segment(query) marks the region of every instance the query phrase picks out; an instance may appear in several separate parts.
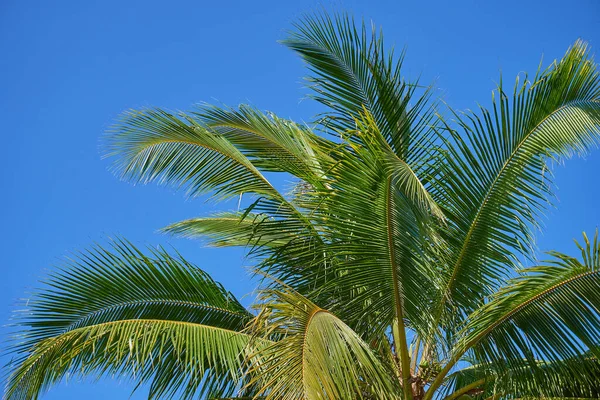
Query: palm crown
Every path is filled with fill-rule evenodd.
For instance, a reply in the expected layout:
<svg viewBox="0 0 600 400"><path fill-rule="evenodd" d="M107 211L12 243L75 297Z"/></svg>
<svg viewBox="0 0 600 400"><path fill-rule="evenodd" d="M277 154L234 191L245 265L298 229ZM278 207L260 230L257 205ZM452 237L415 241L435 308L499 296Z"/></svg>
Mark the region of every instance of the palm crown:
<svg viewBox="0 0 600 400"><path fill-rule="evenodd" d="M19 333L12 346L13 360L5 391L8 399L31 399L67 375L125 375L150 386L150 397L306 399L394 398L419 399L474 397L485 399L541 397L590 398L600 397L600 243L585 236L580 259L552 251L547 262L536 262L533 229L551 197L549 162L585 152L600 140L600 79L585 43L576 42L563 57L531 78L519 76L510 91L500 82L492 97L492 108L457 114L434 98L431 91L401 77L402 59L386 49L381 33L357 26L349 16L314 15L301 20L284 43L302 57L312 73L308 79L315 99L327 108L310 127L247 107L225 108L204 105L186 114L151 108L126 112L106 137L106 150L120 175L137 183L156 181L185 189L190 196L210 194L217 200L245 196L251 200L238 210L182 221L163 229L176 236L201 238L216 246L243 246L255 261L255 271L263 277L254 309L247 311L231 293L183 258L160 249L139 250L124 239L115 239L108 248L97 246L70 259L28 303L29 310L18 317ZM266 179L265 172L292 175L296 183L291 193L283 194Z"/></svg>

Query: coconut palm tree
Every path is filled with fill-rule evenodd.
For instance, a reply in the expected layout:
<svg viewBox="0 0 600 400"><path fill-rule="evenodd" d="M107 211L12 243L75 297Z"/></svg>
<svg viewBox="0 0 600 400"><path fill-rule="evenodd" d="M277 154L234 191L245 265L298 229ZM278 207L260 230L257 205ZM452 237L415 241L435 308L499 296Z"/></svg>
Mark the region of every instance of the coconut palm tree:
<svg viewBox="0 0 600 400"><path fill-rule="evenodd" d="M6 386L6 399L32 399L66 376L126 376L149 387L150 398L401 399L599 398L600 390L600 242L584 235L579 258L553 251L539 262L533 234L552 194L550 167L557 161L585 152L600 142L600 78L585 42L576 42L562 58L531 77L520 75L509 91L501 80L492 97L491 107L459 114L434 97L433 90L402 78L402 59L384 46L382 34L353 23L352 17L319 15L302 18L284 43L302 57L312 74L308 79L313 98L327 109L309 127L245 105L233 108L202 105L185 114L150 108L126 112L106 136L105 149L120 176L135 182L157 182L185 189L189 196L209 195L217 201L238 197L238 209L178 222L163 229L171 235L201 239L216 247L243 246L261 279L254 306L247 310L232 294L178 254L154 248L143 251L121 238L74 255L28 302L28 310L17 318L19 332L12 346L13 360ZM292 190L285 194L266 179L277 172L295 180Z"/></svg>

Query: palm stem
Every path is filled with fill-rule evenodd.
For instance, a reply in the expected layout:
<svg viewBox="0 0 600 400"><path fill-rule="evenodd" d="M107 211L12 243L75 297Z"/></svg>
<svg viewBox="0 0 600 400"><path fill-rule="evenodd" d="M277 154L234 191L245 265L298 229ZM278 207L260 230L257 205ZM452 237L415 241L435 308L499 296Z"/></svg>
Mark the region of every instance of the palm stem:
<svg viewBox="0 0 600 400"><path fill-rule="evenodd" d="M484 384L486 381L486 379L481 379L479 380L474 382L466 386L465 386L451 394L451 395L445 398L444 400L452 400L456 399L472 390L477 388Z"/></svg>

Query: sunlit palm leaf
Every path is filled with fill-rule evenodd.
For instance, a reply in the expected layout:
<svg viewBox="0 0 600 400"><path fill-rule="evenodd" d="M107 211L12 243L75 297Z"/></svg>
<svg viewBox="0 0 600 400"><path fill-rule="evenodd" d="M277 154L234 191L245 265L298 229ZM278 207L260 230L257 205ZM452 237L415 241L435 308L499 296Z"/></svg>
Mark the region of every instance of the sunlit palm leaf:
<svg viewBox="0 0 600 400"><path fill-rule="evenodd" d="M65 377L72 376L91 376L110 375L125 376L137 381L150 383L150 398L162 397L171 399L175 394L179 398L192 398L202 394L218 395L233 393L241 387L243 372L243 358L250 342L250 336L241 333L205 325L165 320L132 319L134 320L121 320L83 327L40 341L12 374L8 384L7 399L26 399L35 398L50 385Z"/></svg>
<svg viewBox="0 0 600 400"><path fill-rule="evenodd" d="M225 198L243 193L254 193L276 198L280 196L266 179L238 149L224 137L196 123L189 118L184 119L160 109L151 109L139 111L131 111L123 115L120 122L113 127L107 136L106 155L115 158L115 171L125 178L144 183L156 180L161 183L170 184L179 187L187 187L187 191L190 196L196 196L212 192L216 196Z"/></svg>
<svg viewBox="0 0 600 400"><path fill-rule="evenodd" d="M201 107L193 114L200 123L210 127L218 132L239 148L258 167L265 170L280 172L287 172L314 185L321 184L323 173L315 156L313 146L315 135L312 131L291 121L282 119L272 114L265 114L247 105L241 105L237 110L220 108L206 105Z"/></svg>
<svg viewBox="0 0 600 400"><path fill-rule="evenodd" d="M261 377L259 381L264 388L260 391L269 399L330 399L383 398L389 399L400 398L398 383L361 338L339 319L329 312L318 307L301 295L288 291L269 291L263 294L263 298L266 302L266 312L256 320L256 334L268 338L275 335L281 339L257 353L254 359L253 374Z"/></svg>
<svg viewBox="0 0 600 400"><path fill-rule="evenodd" d="M274 188L250 160L236 145L247 150L247 146L231 133L225 134L202 125L190 117L183 115L179 117L160 110L129 111L107 136L106 155L115 158L115 168L126 178L136 181L147 182L155 180L178 187L187 186L189 195L198 195L211 193L218 198L225 198L246 193L258 196L245 213L252 212L285 221L288 230L292 224L310 242L318 243L320 239L309 218L299 209ZM252 118L259 118L255 113ZM235 144L228 140L228 135ZM309 157L305 162L312 162ZM284 132L280 136L290 134ZM259 120L266 124L266 120Z"/></svg>

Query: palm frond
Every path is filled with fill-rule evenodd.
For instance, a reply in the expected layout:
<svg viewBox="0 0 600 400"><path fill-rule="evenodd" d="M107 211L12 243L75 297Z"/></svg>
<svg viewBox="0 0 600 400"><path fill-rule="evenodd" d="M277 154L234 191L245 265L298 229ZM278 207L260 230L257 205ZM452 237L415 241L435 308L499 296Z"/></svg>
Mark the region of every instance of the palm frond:
<svg viewBox="0 0 600 400"><path fill-rule="evenodd" d="M440 306L459 320L479 306L485 296L490 295L504 278L508 277L518 266L518 255L531 256L534 243L532 232L551 195L551 184L548 170L550 162L585 152L600 141L600 78L586 45L578 41L562 59L537 75L532 81L517 79L511 100L501 82L493 97L493 109L489 111L482 107L479 115L472 113L457 115L460 133L449 127L446 132L450 135L445 163L436 182L431 184L430 190L433 197L446 211L449 221L446 237L449 267L443 270L445 283L439 297Z"/></svg>
<svg viewBox="0 0 600 400"><path fill-rule="evenodd" d="M554 259L538 266L525 269L520 276L511 280L487 303L469 317L463 329L450 361L437 379L438 383L465 351L472 349L475 358L482 364L488 364L500 376L512 371L527 370L532 371L529 390L538 388L540 396L560 396L565 386L559 379L551 383L546 377L551 374L566 380L568 376L584 395L597 391L598 364L588 363L590 357L597 359L600 353L600 249L597 233L592 244L584 234L585 247L580 246L582 260L556 252L550 252ZM512 384L523 383L519 380L511 380ZM543 377L541 381L534 380L537 375ZM587 365L594 367L582 368Z"/></svg>
<svg viewBox="0 0 600 400"><path fill-rule="evenodd" d="M140 382L151 382L151 397L168 396L180 391L186 399L198 393L233 394L243 382L243 363L245 352L250 344L250 336L241 331L253 317L233 296L206 274L179 256L173 257L161 249L150 249L149 257L126 241L118 239L113 242L111 251L99 246L66 261L61 270L47 279L45 288L28 301L28 309L17 316L17 323L20 328L11 348L14 358L8 383L7 398L35 398L50 385L69 375L122 375Z"/></svg>
<svg viewBox="0 0 600 400"><path fill-rule="evenodd" d="M253 164L231 143L223 136L204 127L185 115L180 117L159 109L148 109L124 113L120 121L109 132L106 139L105 151L107 157L115 157L114 168L123 178L139 182L147 183L153 181L178 187L187 187L187 195L194 196L211 193L218 198L225 198L245 193L252 193L277 198L282 197Z"/></svg>
<svg viewBox="0 0 600 400"><path fill-rule="evenodd" d="M345 324L331 313L318 307L306 298L290 290L270 290L262 293L266 305L265 312L257 318L255 323L256 335L267 338L275 335L281 338L271 345L264 348L253 357L253 375L261 377L259 381L263 388L260 392L268 399L341 398L345 399L364 398L400 398L400 389L398 383L362 339Z"/></svg>
<svg viewBox="0 0 600 400"><path fill-rule="evenodd" d="M264 176L241 150L228 140L227 136L202 125L189 116L182 115L178 117L162 110L143 110L126 113L121 122L109 133L106 146L107 156L116 157L115 168L123 177L142 182L158 181L178 187L187 186L189 194L193 196L207 193L211 193L219 199L248 193L258 198L246 209L246 213L253 212L286 222L287 230L292 225L312 242L319 242L320 238L311 221L303 212L272 186ZM235 143L244 149L244 143Z"/></svg>
<svg viewBox="0 0 600 400"><path fill-rule="evenodd" d="M36 398L51 385L68 376L125 376L141 383L150 382L150 398L172 398L176 393L179 399L207 395L226 395L240 390L243 376L243 360L251 339L248 335L238 332L200 324L167 320L132 319L107 322L75 329L54 337L47 338L36 344L27 358L22 359L9 378L6 399L29 399Z"/></svg>
<svg viewBox="0 0 600 400"><path fill-rule="evenodd" d="M417 94L418 84L405 82L401 74L403 54L397 60L392 49L386 52L382 33L377 33L374 27L370 33L363 23L359 29L349 15L337 15L333 18L325 14L316 14L305 18L295 25L295 29L283 43L299 54L304 60L314 75L308 78L309 86L316 94L312 97L332 110L333 114L325 114L323 124L338 131L343 131L354 128L354 120L359 119L365 107L374 118L378 127L396 154L403 160L410 164L426 161L428 151L433 150L429 145L433 136L433 105L428 101L431 93L428 89L421 95Z"/></svg>
<svg viewBox="0 0 600 400"><path fill-rule="evenodd" d="M205 239L212 245L219 247L239 246L246 247L266 247L279 248L286 245L296 237L297 230L286 231L281 229L284 225L281 221L271 219L264 215L238 212L236 213L221 213L208 217L195 218L182 221L172 224L162 229L163 232L181 237ZM276 225L277 231L272 229L271 225Z"/></svg>
<svg viewBox="0 0 600 400"><path fill-rule="evenodd" d="M322 180L323 171L321 171L314 149L315 134L308 128L299 125L294 122L280 118L271 113L265 114L247 105L241 105L238 109L226 108L204 105L192 114L201 124L209 127L225 137L246 155L258 169L277 172L287 172L313 185L319 185Z"/></svg>

